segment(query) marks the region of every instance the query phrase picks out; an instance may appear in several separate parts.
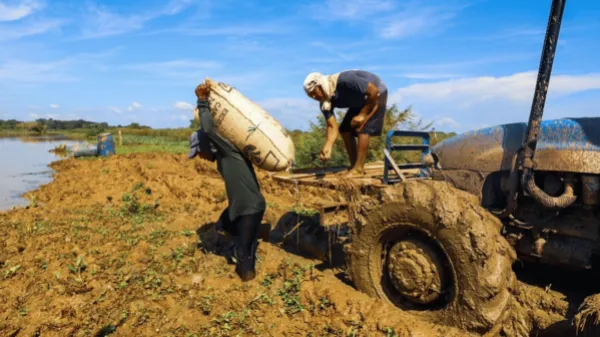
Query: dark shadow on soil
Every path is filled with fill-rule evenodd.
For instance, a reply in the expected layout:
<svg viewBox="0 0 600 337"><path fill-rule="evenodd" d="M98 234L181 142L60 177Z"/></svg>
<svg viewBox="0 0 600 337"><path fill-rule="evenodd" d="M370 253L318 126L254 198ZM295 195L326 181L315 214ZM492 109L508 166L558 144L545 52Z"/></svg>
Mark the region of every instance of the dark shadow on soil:
<svg viewBox="0 0 600 337"><path fill-rule="evenodd" d="M343 247L343 243L345 239L343 228L321 226L320 223L319 215L301 215L294 212L289 212L280 218L272 230L270 236L270 242L280 245L283 249L292 254L299 255L307 258L319 260L323 262L316 267L321 270L339 268L344 266L345 262Z"/></svg>
<svg viewBox="0 0 600 337"><path fill-rule="evenodd" d="M259 239L276 244L289 253L309 259L321 261L315 267L320 270L342 268L345 264L343 245L344 237L339 235L344 231L338 228L320 226L319 215L301 215L294 212L288 212L281 217L274 226L263 221L259 234ZM209 253L220 255L222 246L227 244L233 239L228 236L218 235L215 222L209 222L199 226L196 231L198 240L197 248Z"/></svg>
<svg viewBox="0 0 600 337"><path fill-rule="evenodd" d="M339 270L343 269L346 263L345 254L343 247L348 238L348 231L346 227L320 226L320 215L301 215L294 212L289 212L280 218L271 231L269 241L276 244L289 253L311 259L316 259L322 262L314 267L321 271L328 270L334 270L335 276L345 284L351 287L355 287L344 272Z"/></svg>

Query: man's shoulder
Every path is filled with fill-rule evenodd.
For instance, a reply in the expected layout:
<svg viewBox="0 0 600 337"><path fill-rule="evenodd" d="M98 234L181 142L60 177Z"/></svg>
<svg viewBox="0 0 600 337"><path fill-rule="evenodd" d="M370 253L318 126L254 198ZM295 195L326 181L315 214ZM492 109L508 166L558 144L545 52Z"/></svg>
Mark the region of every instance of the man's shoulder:
<svg viewBox="0 0 600 337"><path fill-rule="evenodd" d="M381 80L378 75L368 71L362 70L347 70L339 73L338 82L347 83L366 80L370 82L373 81L379 82Z"/></svg>
<svg viewBox="0 0 600 337"><path fill-rule="evenodd" d="M346 70L340 72L338 77L338 81L346 81L352 79L358 75L358 70Z"/></svg>

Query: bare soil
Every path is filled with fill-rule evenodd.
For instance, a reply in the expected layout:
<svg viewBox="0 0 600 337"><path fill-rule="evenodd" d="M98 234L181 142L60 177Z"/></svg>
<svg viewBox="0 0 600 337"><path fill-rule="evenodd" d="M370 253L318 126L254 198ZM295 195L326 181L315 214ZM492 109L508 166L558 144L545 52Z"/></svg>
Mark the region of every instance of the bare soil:
<svg viewBox="0 0 600 337"><path fill-rule="evenodd" d="M0 336L208 336L473 336L467 332L439 325L398 310L390 304L359 292L339 275L339 270L329 268L318 261L291 254L277 245L264 241L260 242L257 279L243 284L225 259L210 252L214 232L213 223L227 204L222 180L212 163L188 160L184 155L144 154L87 160L66 159L52 164L57 173L53 182L32 193L31 206L0 213ZM293 186L278 183L260 171L259 176L268 205L265 221L273 226L289 211L306 213L322 204L345 200L345 195L331 190L303 187L297 192ZM539 334L556 323L567 320L569 305L563 296L522 284L516 297Z"/></svg>

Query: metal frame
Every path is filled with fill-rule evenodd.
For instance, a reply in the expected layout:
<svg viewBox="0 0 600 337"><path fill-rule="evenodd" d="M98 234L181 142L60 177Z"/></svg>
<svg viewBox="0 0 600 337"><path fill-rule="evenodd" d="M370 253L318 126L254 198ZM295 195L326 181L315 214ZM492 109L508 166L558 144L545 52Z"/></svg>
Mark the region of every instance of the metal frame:
<svg viewBox="0 0 600 337"><path fill-rule="evenodd" d="M384 151L385 156L384 161L384 168L383 183L387 184L404 180L405 179L399 170L419 168L422 170L428 168L424 162L424 158L431 153L430 146L430 136L429 132L417 131L392 130L387 133L386 140L386 147ZM396 164L390 154L395 151L418 151L419 149L422 153L421 157L422 161L419 163L409 163L398 165ZM415 144L392 144L392 137L412 137L421 138L423 142L419 145ZM397 179L389 179L389 171L391 167L398 174L399 178Z"/></svg>

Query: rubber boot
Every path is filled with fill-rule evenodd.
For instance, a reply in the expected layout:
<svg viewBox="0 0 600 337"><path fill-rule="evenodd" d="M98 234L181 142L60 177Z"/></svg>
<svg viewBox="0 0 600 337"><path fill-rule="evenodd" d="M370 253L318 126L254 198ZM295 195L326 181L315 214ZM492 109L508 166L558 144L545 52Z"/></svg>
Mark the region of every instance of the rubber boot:
<svg viewBox="0 0 600 337"><path fill-rule="evenodd" d="M256 272L255 268L256 264L256 252L258 244L258 240L252 245L250 254L242 252L242 249L238 249L238 246L235 246L234 249L236 261L235 260L236 265L235 270L238 275L243 282L252 281L256 276Z"/></svg>
<svg viewBox="0 0 600 337"><path fill-rule="evenodd" d="M237 229L239 234L236 241L236 245L234 249L236 261L236 272L243 282L253 280L256 276L255 266L256 262L256 253L258 245L258 234L263 214L262 212L255 214L242 216L236 221Z"/></svg>
<svg viewBox="0 0 600 337"><path fill-rule="evenodd" d="M216 250L216 254L220 256L224 256L227 260L228 264L232 264L234 263L233 259L235 243L235 237L237 233L234 225L229 218L228 209L226 208L221 214L217 222L215 227L217 234Z"/></svg>

